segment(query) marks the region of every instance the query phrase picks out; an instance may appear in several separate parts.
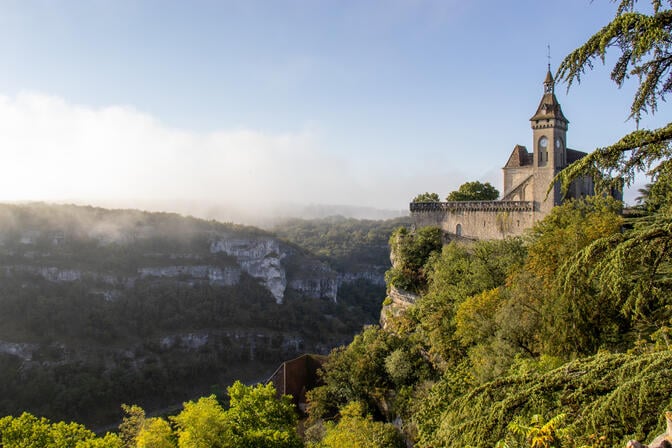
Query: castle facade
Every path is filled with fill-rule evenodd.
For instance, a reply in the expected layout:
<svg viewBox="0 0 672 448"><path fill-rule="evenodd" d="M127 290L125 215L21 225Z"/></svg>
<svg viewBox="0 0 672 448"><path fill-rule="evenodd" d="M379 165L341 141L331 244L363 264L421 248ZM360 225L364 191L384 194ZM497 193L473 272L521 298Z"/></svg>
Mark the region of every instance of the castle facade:
<svg viewBox="0 0 672 448"><path fill-rule="evenodd" d="M502 239L506 237L520 235L548 214L552 208L567 199L593 195L594 189L592 179L588 177L578 179L571 184L568 193L563 197L559 183L551 184L557 174L573 162L588 154L568 148L566 136L569 124L554 93L555 82L549 68L543 83L544 92L536 112L530 119L533 137L533 149L531 153L525 146L516 145L503 168L503 195L499 201L475 201L410 203L410 210L416 227L437 226L449 235L473 239Z"/></svg>

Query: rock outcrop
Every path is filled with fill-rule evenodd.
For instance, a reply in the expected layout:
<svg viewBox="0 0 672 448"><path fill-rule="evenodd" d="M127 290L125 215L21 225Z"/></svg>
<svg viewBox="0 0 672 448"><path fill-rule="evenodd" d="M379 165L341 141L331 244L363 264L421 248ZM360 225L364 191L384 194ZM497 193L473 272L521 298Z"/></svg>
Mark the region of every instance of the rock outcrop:
<svg viewBox="0 0 672 448"><path fill-rule="evenodd" d="M211 242L210 251L214 254L222 252L236 258L243 271L255 278L260 279L265 286L273 296L278 304L283 302L285 290L287 285L286 273L281 261L286 255L280 248L280 242L273 238L262 237L245 239L221 238Z"/></svg>

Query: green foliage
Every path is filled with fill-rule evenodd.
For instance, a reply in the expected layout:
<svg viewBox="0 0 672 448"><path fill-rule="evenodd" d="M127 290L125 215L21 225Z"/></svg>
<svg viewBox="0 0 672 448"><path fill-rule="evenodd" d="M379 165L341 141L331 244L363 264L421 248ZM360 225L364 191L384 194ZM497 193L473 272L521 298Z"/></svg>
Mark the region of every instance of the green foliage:
<svg viewBox="0 0 672 448"><path fill-rule="evenodd" d="M300 448L302 444L296 431L297 417L291 399L287 396L277 397L275 389L272 384L264 385L246 386L238 381L228 388L230 407L226 411L221 407L214 395L201 398L196 402L186 402L183 411L171 419L177 427L178 448L201 448L211 447L234 448L252 448L261 446L271 448ZM167 432L164 440L169 440Z"/></svg>
<svg viewBox="0 0 672 448"><path fill-rule="evenodd" d="M625 231L601 236L571 256L560 273L564 290L568 289L577 275L587 276L597 287L599 295L610 298L618 308L622 315L626 316L637 330L639 338L644 338L669 326L672 314L672 255L669 250L672 245L672 211L667 200L657 202L661 197L657 193L651 196L651 202L660 204L651 207L656 211L651 214L626 220L627 227ZM661 192L664 184L660 182L656 184L656 191Z"/></svg>
<svg viewBox="0 0 672 448"><path fill-rule="evenodd" d="M175 436L169 423L162 418L151 418L146 420L143 426L137 434L135 447L140 448L174 448L176 445L175 440Z"/></svg>
<svg viewBox="0 0 672 448"><path fill-rule="evenodd" d="M340 408L351 402L360 402L377 418L394 419L393 403L395 398L395 389L405 385L410 385L432 376L432 372L416 346L412 345L409 341L375 327L367 327L362 333L356 336L348 346L336 348L331 352L327 361L321 369L321 377L324 384L308 392L310 420L314 422L324 418L334 418Z"/></svg>
<svg viewBox="0 0 672 448"><path fill-rule="evenodd" d="M117 434L108 433L104 435L104 436L77 442L74 448L120 448L124 447L123 443Z"/></svg>
<svg viewBox="0 0 672 448"><path fill-rule="evenodd" d="M519 436L525 440L526 444L530 448L560 448L564 446L562 442L565 432L561 426L566 416L565 414L559 414L546 421L541 415L535 414L530 418L529 423L522 422L520 418L516 419L508 425L509 433L513 436ZM511 443L507 441L503 446L511 446Z"/></svg>
<svg viewBox="0 0 672 448"><path fill-rule="evenodd" d="M279 237L298 245L323 259L336 269L350 271L373 265L389 266L389 252L388 241L391 233L400 226L407 226L411 224L410 218L406 217L384 220L361 220L336 216L327 218L307 220L303 219L289 219L274 226L272 230Z"/></svg>
<svg viewBox="0 0 672 448"><path fill-rule="evenodd" d="M125 414L119 426L119 435L125 448L135 448L136 444L136 440L139 433L144 426L146 421L145 412L140 406L123 404L121 406L122 410Z"/></svg>
<svg viewBox="0 0 672 448"><path fill-rule="evenodd" d="M308 445L313 448L341 448L346 447L369 448L403 448L405 445L398 431L391 424L373 421L370 415L365 415L365 407L362 403L352 402L342 408L340 412L341 419L336 423L329 422L326 426L326 433L320 442Z"/></svg>
<svg viewBox="0 0 672 448"><path fill-rule="evenodd" d="M628 324L621 315L617 298L610 294L602 294L602 286L588 275L586 270L576 271L569 277L562 274L574 256L600 238L616 238L621 233L622 219L619 215L620 203L612 199L597 196L575 201L569 201L559 207L555 207L545 219L535 225L532 231L532 241L528 249L529 255L524 268L524 272L513 280L512 297L520 306L535 309L539 316L537 334L540 345L533 350L550 355L561 355L565 357L595 353L601 347L617 347L621 342L618 336L626 333Z"/></svg>
<svg viewBox="0 0 672 448"><path fill-rule="evenodd" d="M231 437L227 423L224 410L218 402L215 396L212 395L207 397L201 397L197 402L188 402L184 403L183 409L178 415L171 418L177 428L178 448L222 448L230 446L228 443Z"/></svg>
<svg viewBox="0 0 672 448"><path fill-rule="evenodd" d="M440 202L440 198L438 194L436 193L432 193L427 192L419 194L412 199L412 202L416 203L419 202Z"/></svg>
<svg viewBox="0 0 672 448"><path fill-rule="evenodd" d="M521 239L509 239L498 241L479 241L471 245L466 245L454 242L444 246L441 254L433 257L428 265L429 283L427 293L423 295L411 311L412 318L416 325L416 336L426 347L431 360L443 370L449 365L459 363L466 353L466 340L460 341L460 336L456 335L456 313L461 304L470 297L503 285L509 272L519 268L525 257L525 249ZM494 331L495 327L489 327L488 331Z"/></svg>
<svg viewBox="0 0 672 448"><path fill-rule="evenodd" d="M672 280L668 250L671 244L670 229L672 218L669 206L671 192L672 152L672 122L658 129L638 129L625 136L614 144L598 149L561 172L558 177L565 187L574 179L583 175L591 175L598 181L597 185L604 189L631 183L638 172L645 172L653 179L646 192L646 216L627 222L628 228L624 233L610 234L596 240L572 257L562 271L565 291L579 272L587 275L591 282L599 286L598 293L612 298L642 336L665 330L671 318L669 297ZM633 0L621 0L615 17L584 44L565 58L558 71L559 77L566 79L570 86L575 81L579 82L586 69L591 69L596 58L604 61L608 51L620 51L620 55L610 75L620 88L632 74L638 78L639 85L631 106L631 117L638 121L643 113L656 113L658 103L672 90L672 51L672 3L655 0L651 0L651 8L641 7Z"/></svg>
<svg viewBox="0 0 672 448"><path fill-rule="evenodd" d="M477 181L467 182L463 184L455 191L450 192L445 200L449 201L489 201L496 200L499 196L499 191L488 182L484 183Z"/></svg>
<svg viewBox="0 0 672 448"><path fill-rule="evenodd" d="M39 418L25 412L18 417L7 416L0 419L0 445L4 448L22 448L26 447L45 448L57 448L84 447L91 446L87 443L94 438L95 434L80 424L63 422L53 423L45 418Z"/></svg>
<svg viewBox="0 0 672 448"><path fill-rule="evenodd" d="M617 13L611 22L591 37L588 41L568 55L558 69L558 78L565 78L570 86L575 81L579 82L586 69L592 69L595 60L600 59L604 64L608 50L618 49L622 52L611 73L612 79L620 88L630 76L635 75L639 80L639 87L634 97L631 108L631 115L637 118L643 113L652 113L656 111L659 98L663 99L672 89L672 74L669 61L672 47L672 11L662 5L665 3L672 4L661 0L651 0L652 14L646 14L635 10L637 0L620 0Z"/></svg>
<svg viewBox="0 0 672 448"><path fill-rule="evenodd" d="M528 374L504 377L483 385L447 403L439 418L440 424L436 431L427 431L421 421L418 446L492 446L507 437L511 422L528 422L538 413L538 423L565 413L562 442L571 441L567 446L593 445L595 439L603 438L603 446L624 446L628 439L649 440L664 430L663 412L672 406L672 374L667 366L672 362L672 351L643 355L603 354L575 361L544 374ZM434 387L441 390L443 380ZM542 429L544 424L536 424L537 429Z"/></svg>
<svg viewBox="0 0 672 448"><path fill-rule="evenodd" d="M236 381L229 389L230 405L225 411L214 395L201 398L195 402L184 403L183 409L169 420L175 424L175 431L168 421L162 418L146 418L142 407L122 405L126 415L119 427L119 435L108 434L98 437L79 423L51 423L47 418L39 418L25 412L19 417L6 416L0 419L0 445L4 448L158 448L254 448L258 447L277 448L299 448L303 445L296 432L297 416L290 397L286 396L278 397L272 384L248 386Z"/></svg>
<svg viewBox="0 0 672 448"><path fill-rule="evenodd" d="M390 238L390 244L393 260L393 267L387 271L385 277L388 284L412 292L419 292L425 290L427 279L425 266L432 254L440 250L443 244L442 231L436 227L425 227L410 233L406 228L402 227L394 232Z"/></svg>
<svg viewBox="0 0 672 448"><path fill-rule="evenodd" d="M232 436L231 447L253 448L261 446L271 448L297 448L303 446L296 431L297 415L290 397L285 395L279 398L272 383L264 385L246 386L237 380L228 390L230 401L230 407L226 412L226 422L230 426Z"/></svg>

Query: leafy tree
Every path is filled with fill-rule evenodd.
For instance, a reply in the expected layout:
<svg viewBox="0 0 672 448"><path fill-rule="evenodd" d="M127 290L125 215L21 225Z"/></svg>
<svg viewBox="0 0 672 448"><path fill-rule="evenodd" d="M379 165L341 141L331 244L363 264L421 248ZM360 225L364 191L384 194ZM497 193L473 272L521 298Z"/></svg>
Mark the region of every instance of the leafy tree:
<svg viewBox="0 0 672 448"><path fill-rule="evenodd" d="M383 414L381 409L385 391L393 389L393 384L386 371L385 360L399 345L399 339L376 327L367 327L360 334L355 336L349 345L335 348L330 354L320 373L324 385L308 392L310 418L314 421L323 418L331 418L335 417L339 408L352 401L356 401L366 404L368 411L376 411L379 417Z"/></svg>
<svg viewBox="0 0 672 448"><path fill-rule="evenodd" d="M211 447L234 448L253 448L259 446L271 448L297 448L301 446L301 442L296 431L296 413L289 397L285 396L278 398L273 384L250 386L246 386L237 380L228 390L230 401L230 408L224 411L214 395L201 398L196 402L186 402L181 413L171 418L177 427L178 448L200 448ZM163 440L167 440L168 435L165 431Z"/></svg>
<svg viewBox="0 0 672 448"><path fill-rule="evenodd" d="M176 446L175 439L171 426L167 421L161 418L151 418L146 420L139 432L136 439L137 440L136 445L137 448L173 448Z"/></svg>
<svg viewBox="0 0 672 448"><path fill-rule="evenodd" d="M120 437L116 434L108 433L103 436L76 442L75 448L123 448L124 446L122 441Z"/></svg>
<svg viewBox="0 0 672 448"><path fill-rule="evenodd" d="M402 412L402 408L393 409L397 391L404 386L411 386L419 381L428 379L433 376L432 370L422 355L420 348L407 339L376 327L366 327L348 346L335 348L330 354L320 373L324 385L316 388L308 392L310 421L314 423L321 419L331 419L337 415L339 409L348 403L356 401L365 405L368 413L372 414L375 418L393 420L396 412Z"/></svg>
<svg viewBox="0 0 672 448"><path fill-rule="evenodd" d="M247 386L237 381L227 389L230 400L230 407L225 413L225 420L230 429L231 441L229 447L247 447L252 448L261 446L271 448L297 448L303 446L296 430L297 416L296 411L290 397L286 395L278 398L275 388L271 382L265 385Z"/></svg>
<svg viewBox="0 0 672 448"><path fill-rule="evenodd" d="M60 422L52 423L44 417L38 418L29 413L25 412L18 417L7 416L0 419L0 445L4 448L22 448L26 447L47 448L67 448L80 445L95 438L95 434L80 424Z"/></svg>
<svg viewBox="0 0 672 448"><path fill-rule="evenodd" d="M525 256L525 249L520 238L495 241L479 241L470 245L453 242L443 247L441 254L434 255L426 267L429 279L427 293L422 296L411 310L412 317L417 324L417 336L426 346L431 360L443 370L448 366L457 364L465 355L466 346L456 334L456 313L460 304L472 296L504 285L508 274L521 266Z"/></svg>
<svg viewBox="0 0 672 448"><path fill-rule="evenodd" d="M484 183L477 181L467 182L463 184L455 191L450 192L445 200L449 201L489 201L496 200L499 196L499 191L488 182Z"/></svg>
<svg viewBox="0 0 672 448"><path fill-rule="evenodd" d="M184 403L183 409L178 415L171 418L177 427L178 445L179 448L188 448L229 447L228 442L231 438L225 417L224 410L218 402L215 396L212 395L207 397L201 397L197 402L188 402Z"/></svg>
<svg viewBox="0 0 672 448"><path fill-rule="evenodd" d="M539 314L539 327L536 339L541 342L540 353L570 358L574 355L594 354L601 346L614 346L619 343L618 335L628 328L620 313L619 301L584 271L575 271L569 276L563 274L569 262L586 247L590 247L594 241L603 238L617 238L621 233L622 219L619 215L621 204L609 197L594 196L566 203L553 209L547 217L532 228L533 240L528 249L528 258L524 267L525 273L517 277L512 288L513 299L522 306L537 310Z"/></svg>
<svg viewBox="0 0 672 448"><path fill-rule="evenodd" d="M417 202L440 202L440 198L438 194L436 193L432 193L427 192L419 194L417 196L413 198L412 202L416 203Z"/></svg>
<svg viewBox="0 0 672 448"><path fill-rule="evenodd" d="M350 402L340 410L341 420L335 424L331 422L327 423L325 435L321 442L312 446L316 448L341 448L345 447L372 448L386 447L393 448L403 448L405 445L401 436L394 426L387 423L375 422L370 415L365 415L365 406L358 402Z"/></svg>
<svg viewBox="0 0 672 448"><path fill-rule="evenodd" d="M442 230L437 227L424 227L414 232L409 232L407 228L401 227L394 232L390 238L390 244L393 261L393 267L385 273L386 281L390 285L413 292L421 292L426 286L426 274L425 265L429 259L431 254L440 250L443 244Z"/></svg>
<svg viewBox="0 0 672 448"><path fill-rule="evenodd" d="M136 440L139 433L145 423L145 413L144 409L136 405L132 405L122 404L121 407L125 414L119 426L119 434L125 448L136 448Z"/></svg>

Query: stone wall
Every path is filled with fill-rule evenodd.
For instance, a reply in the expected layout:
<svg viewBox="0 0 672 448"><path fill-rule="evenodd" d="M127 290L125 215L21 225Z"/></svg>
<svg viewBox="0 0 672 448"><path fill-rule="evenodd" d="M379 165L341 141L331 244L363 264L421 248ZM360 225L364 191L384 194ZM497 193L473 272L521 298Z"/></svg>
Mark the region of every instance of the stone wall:
<svg viewBox="0 0 672 448"><path fill-rule="evenodd" d="M466 202L411 203L411 211L416 227L435 226L439 227L448 234L470 239L501 239L512 236L522 235L525 229L532 227L534 220L533 202L528 201L464 201Z"/></svg>

